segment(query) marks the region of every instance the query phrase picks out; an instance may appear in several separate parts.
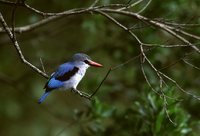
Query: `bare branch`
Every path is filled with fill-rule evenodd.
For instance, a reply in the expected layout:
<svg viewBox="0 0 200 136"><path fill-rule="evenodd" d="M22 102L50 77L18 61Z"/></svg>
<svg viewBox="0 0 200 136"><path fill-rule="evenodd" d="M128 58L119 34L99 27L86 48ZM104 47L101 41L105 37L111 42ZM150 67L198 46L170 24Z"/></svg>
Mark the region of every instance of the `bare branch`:
<svg viewBox="0 0 200 136"><path fill-rule="evenodd" d="M46 73L45 68L43 63L42 58L40 58L40 62L42 67L43 72Z"/></svg>
<svg viewBox="0 0 200 136"><path fill-rule="evenodd" d="M168 119L169 119L169 121L175 125L176 125L176 123L172 121L172 120L169 115L167 108L167 102L166 97L167 97L164 93L162 89L162 84L164 81L159 73L159 72L154 66L151 62L146 56L144 52L143 45L143 44L139 38L131 31L126 27L120 23L112 17L107 14L103 12L98 12L103 15L109 19L117 25L126 31L127 31L137 40L140 45L141 53L140 57L144 57L145 58L141 59L141 66L142 72L147 83L152 90L152 91L161 96L162 96L163 100L163 107ZM152 68L156 73L160 80L160 90L161 94L158 93L151 85L147 77L143 68L142 64L142 62L143 64L146 59L148 63L149 63ZM125 64L129 63L132 59L131 59L113 68L115 69L125 65Z"/></svg>
<svg viewBox="0 0 200 136"><path fill-rule="evenodd" d="M34 12L38 14L39 15L46 16L48 15L44 12L38 10L30 6L24 2L23 4L22 2L22 6L26 7L27 9Z"/></svg>
<svg viewBox="0 0 200 136"><path fill-rule="evenodd" d="M180 62L181 61L185 60L186 57L190 55L193 55L191 54L195 52L194 51L190 51L192 52L186 53L183 55L184 56L176 60L170 64L164 67L159 69L159 71L160 71L173 66Z"/></svg>
<svg viewBox="0 0 200 136"><path fill-rule="evenodd" d="M200 70L200 68L192 64L184 59L182 59L183 61L184 62L190 66L198 70Z"/></svg>
<svg viewBox="0 0 200 136"><path fill-rule="evenodd" d="M100 1L98 0L93 0L95 1L91 4L90 8L92 8Z"/></svg>
<svg viewBox="0 0 200 136"><path fill-rule="evenodd" d="M34 29L42 26L53 21L55 21L55 20L60 18L64 16L68 16L76 14L87 13L87 12L90 13L87 11L91 11L91 9L85 9L83 10L79 10L77 11L73 10L69 10L65 12L59 13L48 13L48 15L51 14L52 16L48 17L30 25L22 26L24 27L19 27L15 28L15 32L16 32L20 33L29 31L34 30ZM2 28L0 28L0 32L4 32L6 31ZM54 14L56 16L53 16Z"/></svg>
<svg viewBox="0 0 200 136"><path fill-rule="evenodd" d="M23 55L19 45L17 41L13 38L13 35L11 31L8 27L0 11L0 22L1 22L3 27L7 33L9 37L13 43L14 47L15 47L20 58L22 62L29 66L29 67L41 75L46 78L48 78L48 75L47 74L43 72L35 66L26 60Z"/></svg>
<svg viewBox="0 0 200 136"><path fill-rule="evenodd" d="M14 2L9 1L5 0L0 0L0 3L3 4L14 6L17 4Z"/></svg>
<svg viewBox="0 0 200 136"><path fill-rule="evenodd" d="M162 44L164 45L160 44L149 44L143 43L144 46L155 47L169 48L173 48L182 47L187 47L191 45L184 45L178 44L170 45L166 45ZM194 43L194 45L195 45L195 44Z"/></svg>
<svg viewBox="0 0 200 136"><path fill-rule="evenodd" d="M106 74L100 83L97 87L92 94L88 94L82 91L80 91L76 89L72 89L72 91L76 93L80 96L89 100L92 100L93 97L98 91L107 78L110 73L113 69L111 67L107 72Z"/></svg>
<svg viewBox="0 0 200 136"><path fill-rule="evenodd" d="M200 37L194 35L186 32L180 29L175 28L171 26L169 26L165 24L155 20L149 19L136 13L135 13L128 11L120 11L115 9L111 9L99 7L94 7L92 8L85 8L69 10L64 12L58 13L46 13L45 15L51 15L51 17L46 18L34 24L19 28L16 28L16 29L18 32L29 31L33 29L43 25L47 23L57 19L61 17L66 16L77 14L87 13L94 12L101 13L99 12L109 13L113 13L120 14L133 17L143 22L145 22L157 27L161 29L166 31L180 40L186 44L190 46L199 53L200 53L200 51L196 46L191 43L186 39L180 35L175 32L178 32L182 34L196 39L200 39ZM0 29L0 31L1 33L3 29ZM35 12L37 12L36 10ZM45 14L41 14L43 15Z"/></svg>
<svg viewBox="0 0 200 136"><path fill-rule="evenodd" d="M149 0L147 4L138 12L137 13L139 14L143 12L150 4L152 0Z"/></svg>
<svg viewBox="0 0 200 136"><path fill-rule="evenodd" d="M160 96L161 96L161 97L163 100L163 108L167 116L167 117L172 124L176 125L177 124L173 121L172 120L168 112L167 107L167 99L165 98L170 98L171 100L171 97L166 96L163 91L163 87L162 84L164 81L160 75L157 71L157 69L152 65L150 61L148 61L148 59L144 53L143 48L141 48L141 51L144 56L144 58L141 58L141 69L144 77L147 83L153 92L154 92ZM150 65L155 71L159 78L160 90L161 93L158 93L152 86L150 82L147 77L143 67L143 63L142 65L143 62L144 64L143 59L147 59L147 60ZM142 46L141 44L140 48Z"/></svg>
<svg viewBox="0 0 200 136"><path fill-rule="evenodd" d="M111 72L120 68L124 66L137 58L141 58L140 60L141 70L145 80L148 85L152 91L158 95L162 101L163 105L163 109L168 119L172 124L176 125L174 121L171 118L167 108L168 104L167 100L170 99L176 100L166 95L164 91L164 87L168 88L167 82L165 82L166 78L169 82L171 82L180 90L184 93L191 96L196 99L200 101L200 97L183 89L177 82L177 81L168 76L161 72L161 70L171 67L181 61L182 61L193 68L200 70L200 68L196 66L185 60L186 55L180 58L171 64L160 69L157 69L152 62L148 57L146 53L151 50L157 47L168 48L187 47L191 47L196 52L200 53L200 51L196 44L191 43L187 38L191 38L195 40L200 40L200 36L187 32L184 29L185 26L199 26L199 24L186 24L172 23L165 20L163 21L151 19L139 14L146 10L152 1L153 0L149 0L143 8L139 12L135 13L129 10L133 7L144 1L142 0L138 0L131 4L132 0L130 0L128 4L113 4L100 6L96 6L99 0L94 0L90 7L73 9L57 13L46 13L34 8L22 1L17 0L16 2L12 2L8 1L0 0L0 4L1 3L14 7L12 13L12 26L9 28L1 13L0 14L0 21L4 28L0 28L0 32L6 32L11 40L19 56L21 61L35 71L46 78L49 78L45 71L44 65L41 58L40 59L42 70L38 68L25 59L22 52L19 44L16 37L15 32L20 33L27 32L33 30L53 21L57 21L59 18L66 17L71 15L86 14L94 13L95 14L100 14L105 17L111 22L115 24L133 37L139 43L140 53L139 55L135 56L120 64L109 69L96 89L90 94L76 90L76 93L80 96L89 100L92 100L93 96L95 96L100 89L102 85L108 77ZM155 44L143 43L140 39L134 32L135 26L130 28L124 25L117 20L113 14L117 14L117 15L130 17L135 19L139 22L141 22L157 29L163 30L167 32L178 39L184 43L182 44L167 45L165 44ZM18 6L25 8L41 16L47 17L37 22L29 25L15 28L15 18L16 10ZM159 87L159 89L154 89L149 79L147 73L146 75L143 63L147 63L156 75ZM146 50L145 51L145 47L153 47Z"/></svg>
<svg viewBox="0 0 200 136"><path fill-rule="evenodd" d="M166 114L168 119L172 124L176 126L176 124L171 118L168 111L167 106L167 101L165 95L162 95L164 100L163 104L163 108Z"/></svg>
<svg viewBox="0 0 200 136"><path fill-rule="evenodd" d="M152 24L152 25L157 27L161 29L166 31L177 38L178 39L185 43L186 44L188 44L190 46L199 53L200 53L200 50L194 45L187 40L183 37L174 32L175 31L171 30L176 28L172 28L164 24L157 21L152 20L138 14L132 12L126 11L118 11L111 9L99 9L104 12L109 12L114 13L121 14L133 17L139 20Z"/></svg>
<svg viewBox="0 0 200 136"><path fill-rule="evenodd" d="M112 70L112 68L110 68L101 82L96 89L90 96L91 99L94 95L95 95L102 85L107 78L110 73Z"/></svg>
<svg viewBox="0 0 200 136"><path fill-rule="evenodd" d="M146 72L145 74L144 68L142 62L141 63L141 69L144 77L148 85L151 89L152 91L159 95L160 95L152 86L150 82L147 77Z"/></svg>
<svg viewBox="0 0 200 136"><path fill-rule="evenodd" d="M125 7L124 7L117 9L118 11L125 10L129 9L137 5L143 1L144 0L139 0L134 3L130 4ZM129 3L130 3L130 2L129 1Z"/></svg>
<svg viewBox="0 0 200 136"><path fill-rule="evenodd" d="M184 90L176 81L163 73L159 71L160 74L170 81L176 85L176 87L184 93L185 93L198 100L200 100L200 97L193 94Z"/></svg>
<svg viewBox="0 0 200 136"><path fill-rule="evenodd" d="M192 34L182 30L175 27L172 27L167 25L168 29L169 27L170 29L175 31L184 35L195 39L200 40L200 37L196 35Z"/></svg>

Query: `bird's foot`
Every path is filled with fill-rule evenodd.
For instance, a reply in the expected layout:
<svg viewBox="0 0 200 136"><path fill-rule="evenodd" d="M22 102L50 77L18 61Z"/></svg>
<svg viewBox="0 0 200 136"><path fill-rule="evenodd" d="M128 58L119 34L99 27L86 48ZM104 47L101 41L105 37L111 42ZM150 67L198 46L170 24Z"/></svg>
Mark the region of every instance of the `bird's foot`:
<svg viewBox="0 0 200 136"><path fill-rule="evenodd" d="M77 93L77 89L72 88L71 91L71 92L76 93Z"/></svg>

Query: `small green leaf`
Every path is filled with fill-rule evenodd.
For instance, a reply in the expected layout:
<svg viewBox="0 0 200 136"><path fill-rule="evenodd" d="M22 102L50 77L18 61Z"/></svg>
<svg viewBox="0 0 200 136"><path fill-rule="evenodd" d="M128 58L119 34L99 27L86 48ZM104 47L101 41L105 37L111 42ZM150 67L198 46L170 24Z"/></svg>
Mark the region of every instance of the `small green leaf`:
<svg viewBox="0 0 200 136"><path fill-rule="evenodd" d="M159 133L161 131L161 127L163 122L163 120L165 117L164 110L163 110L160 112L159 113L156 118L156 128L155 129L156 133Z"/></svg>

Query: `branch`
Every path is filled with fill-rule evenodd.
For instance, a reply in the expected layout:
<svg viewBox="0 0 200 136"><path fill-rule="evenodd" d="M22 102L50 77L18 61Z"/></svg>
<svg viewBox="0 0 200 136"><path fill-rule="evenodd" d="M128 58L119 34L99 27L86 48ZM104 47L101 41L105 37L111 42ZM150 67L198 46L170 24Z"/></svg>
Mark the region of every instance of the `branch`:
<svg viewBox="0 0 200 136"><path fill-rule="evenodd" d="M176 85L176 87L184 93L185 93L196 99L200 101L200 97L193 94L189 92L188 92L181 87L176 81L165 74L159 71L160 74L167 79Z"/></svg>
<svg viewBox="0 0 200 136"><path fill-rule="evenodd" d="M0 3L3 4L13 6L17 5L15 4L17 3L5 0L0 0Z"/></svg>
<svg viewBox="0 0 200 136"><path fill-rule="evenodd" d="M29 31L34 30L34 29L42 26L46 24L52 22L50 21L55 21L55 20L60 18L64 16L69 16L71 15L84 13L89 11L92 9L86 9L82 10L74 11L70 10L62 13L63 14L58 13L57 12L55 16L51 16L41 20L42 21L39 21L30 25L22 26L24 27L19 27L15 28L15 32L16 32L20 33ZM5 29L1 28L0 27L0 32L6 32Z"/></svg>
<svg viewBox="0 0 200 136"><path fill-rule="evenodd" d="M190 46L196 51L199 53L200 53L200 52L199 48L198 48L186 39L180 35L175 32L178 32L186 36L188 36L198 40L200 39L200 37L186 32L182 30L165 24L155 20L150 19L146 17L139 15L139 14L128 11L123 11L115 9L108 8L104 8L104 6L96 6L98 7L88 8L82 8L69 10L59 13L45 13L45 15L50 15L50 17L46 18L31 25L26 26L18 28L17 27L15 31L19 32L19 33L32 30L36 28L52 21L64 16L66 16L78 14L95 12L98 13L102 12L107 13L114 13L132 17L140 21L145 22L152 25L153 26L155 26L169 33L184 43ZM0 29L0 32L3 32L3 29ZM44 15L42 11L40 14ZM38 13L37 11L34 12Z"/></svg>
<svg viewBox="0 0 200 136"><path fill-rule="evenodd" d="M200 68L192 64L184 59L182 59L184 63L185 63L194 68L200 71Z"/></svg>
<svg viewBox="0 0 200 136"><path fill-rule="evenodd" d="M22 62L23 63L27 65L33 70L40 74L41 75L46 78L48 78L48 75L40 70L40 69L35 66L26 60L25 57L24 57L20 47L17 41L14 37L14 36L11 31L8 27L7 24L4 19L0 11L0 22L1 22L3 27L11 40L13 44L13 45L17 51L18 55L19 55L20 59Z"/></svg>
<svg viewBox="0 0 200 136"><path fill-rule="evenodd" d="M95 95L102 85L103 83L107 78L110 73L110 72L114 69L110 68L103 79L99 85L93 93L93 94L90 95L90 99L91 98Z"/></svg>
<svg viewBox="0 0 200 136"><path fill-rule="evenodd" d="M144 0L139 0L135 2L136 3L129 4L125 7L117 9L118 11L125 10L129 9L137 5L143 1ZM131 1L127 2L130 3L130 2Z"/></svg>
<svg viewBox="0 0 200 136"><path fill-rule="evenodd" d="M127 10L133 6L134 6L138 4L143 0L139 0L134 3L127 6L126 4L126 6L122 4L113 4L102 6L95 6L96 4L99 0L95 0L91 6L87 8L80 8L69 10L63 12L57 13L45 13L36 9L32 8L32 7L25 3L19 3L7 2L0 0L0 2L5 4L18 6L22 6L40 15L45 16L50 16L37 22L33 24L21 27L15 28L13 24L12 27L12 33L11 31L8 27L2 15L0 13L0 20L4 28L0 28L0 32L5 32L8 34L14 45L22 62L26 64L34 70L36 71L45 77L48 77L45 72L43 72L39 69L26 60L23 55L17 41L15 37L15 33L13 32L18 32L20 33L30 31L43 25L56 20L62 17L65 17L71 15L75 15L87 13L95 13L100 14L104 16L121 28L127 32L133 37L136 39L139 44L141 53L140 56L142 56L142 62L147 61L148 63L155 72L159 78L160 80L160 89L162 92L162 83L165 83L161 76L167 77L173 82L174 80L165 75L158 70L154 66L148 58L144 52L143 46L156 46L168 48L177 47L182 47L189 46L195 50L196 52L200 53L200 50L196 46L182 36L187 36L192 38L195 39L200 40L200 37L196 35L191 34L178 28L164 22L162 22L155 20L150 19L146 17L142 16L137 13L132 12ZM131 30L131 28L126 27L114 18L107 13L112 13L120 15L129 16L129 17L137 19L137 20L165 31L172 35L184 43L183 45L167 45L149 44L143 43ZM120 67L130 62L131 60L131 59L111 69L104 78L102 82L92 95L89 96L92 97L99 89L101 85L107 77L110 72L111 71ZM139 12L139 13L146 9L152 0L149 0L145 7L140 11ZM178 88L180 88L180 86L176 83L175 83ZM117 9L113 9L113 7L117 7ZM195 68L197 67L192 66ZM130 0L129 3L131 2ZM121 7L123 8L118 8ZM14 19L13 22L14 24Z"/></svg>
<svg viewBox="0 0 200 136"><path fill-rule="evenodd" d="M98 0L93 0L95 1L91 4L90 8L92 8L100 1Z"/></svg>
<svg viewBox="0 0 200 136"><path fill-rule="evenodd" d="M126 31L127 31L137 40L140 45L141 53L141 58L143 57L145 58L141 59L141 66L142 72L147 83L152 90L152 91L161 96L163 96L160 98L163 98L163 108L167 116L167 117L172 124L176 125L176 123L172 121L172 120L168 112L167 107L167 102L166 97L169 98L171 97L168 97L164 94L162 84L164 81L159 72L154 66L151 62L146 56L145 52L143 48L143 44L137 36L130 30L119 22L112 17L107 14L103 12L98 12L103 15L109 19L117 25ZM159 93L153 88L148 79L143 68L142 64L142 62L143 64L146 59L147 61L152 68L156 73L160 80L160 92L162 93ZM131 61L132 59L129 60L113 68L114 69L116 69L122 66L123 66Z"/></svg>
<svg viewBox="0 0 200 136"><path fill-rule="evenodd" d="M152 0L149 0L145 6L138 12L137 13L139 14L145 10L150 4Z"/></svg>
<svg viewBox="0 0 200 136"><path fill-rule="evenodd" d="M196 51L199 53L200 53L200 50L194 45L187 40L183 37L174 32L174 31L172 30L176 28L170 27L169 26L164 24L157 21L152 20L138 14L132 12L126 11L118 11L111 9L100 9L101 11L106 12L115 13L124 15L133 17L141 21L146 22L163 30L164 30L174 36L181 41L186 44L190 46ZM183 35L184 33L184 31L180 31L182 32Z"/></svg>

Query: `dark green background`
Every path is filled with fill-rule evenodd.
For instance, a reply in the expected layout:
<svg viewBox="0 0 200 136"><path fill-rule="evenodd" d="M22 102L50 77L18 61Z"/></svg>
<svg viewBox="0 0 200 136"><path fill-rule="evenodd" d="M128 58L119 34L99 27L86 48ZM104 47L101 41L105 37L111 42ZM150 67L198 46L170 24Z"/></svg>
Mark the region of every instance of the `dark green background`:
<svg viewBox="0 0 200 136"><path fill-rule="evenodd" d="M5 33L0 33L0 136L52 136L81 135L90 136L97 135L102 136L106 135L119 136L142 135L171 136L192 135L197 136L200 132L199 111L200 113L200 102L183 93L179 90L171 83L167 81L168 87L163 88L166 95L176 98L181 101L168 99L168 111L171 118L177 125L175 127L168 119L163 108L163 100L150 89L145 80L141 71L139 58L135 59L128 64L119 68L111 73L95 96L95 100L91 102L74 94L69 91L63 92L58 91L51 94L43 104L38 105L37 100L43 93L43 89L46 79L21 63L14 47ZM110 67L118 65L140 53L139 46L135 39L101 15L93 14L83 14L79 15L66 17L47 24L32 31L19 34L17 34L17 38L26 59L41 69L40 57L42 59L47 73L50 75L57 66L62 63L67 61L74 53L81 52L86 53L96 61L101 63L105 66L100 69L90 68L83 80L78 87L78 89L90 93L96 88L103 78ZM153 0L146 10L141 15L151 18L163 18L180 23L200 23L199 14L200 0ZM200 72L180 61L177 64L161 71L174 78L186 90L198 95L200 86ZM114 16L125 25L130 26L143 27L134 31L144 43L155 43L180 44L181 42L165 32L161 31L156 28L149 27L136 20L121 16ZM192 51L191 48L182 48L155 48L146 54L152 63L159 69L168 65L183 57L184 53ZM90 5L93 1L43 0L34 1L32 0L27 0L26 3L39 10L46 12L59 12L73 8L86 7ZM16 15L16 26L24 26L39 21L42 17L22 7L18 7ZM150 81L155 88L158 89L159 82L153 70L145 62L144 67ZM0 10L8 24L11 25L11 18L12 6L0 4ZM188 58L191 63L200 67L199 58L199 54L193 52ZM127 3L128 0L119 1L109 0L100 0L99 5L114 3ZM187 27L186 31L199 35L200 31L200 27ZM131 9L134 13L138 11L148 2L145 0L141 4ZM198 41L188 38L193 43L198 43Z"/></svg>

